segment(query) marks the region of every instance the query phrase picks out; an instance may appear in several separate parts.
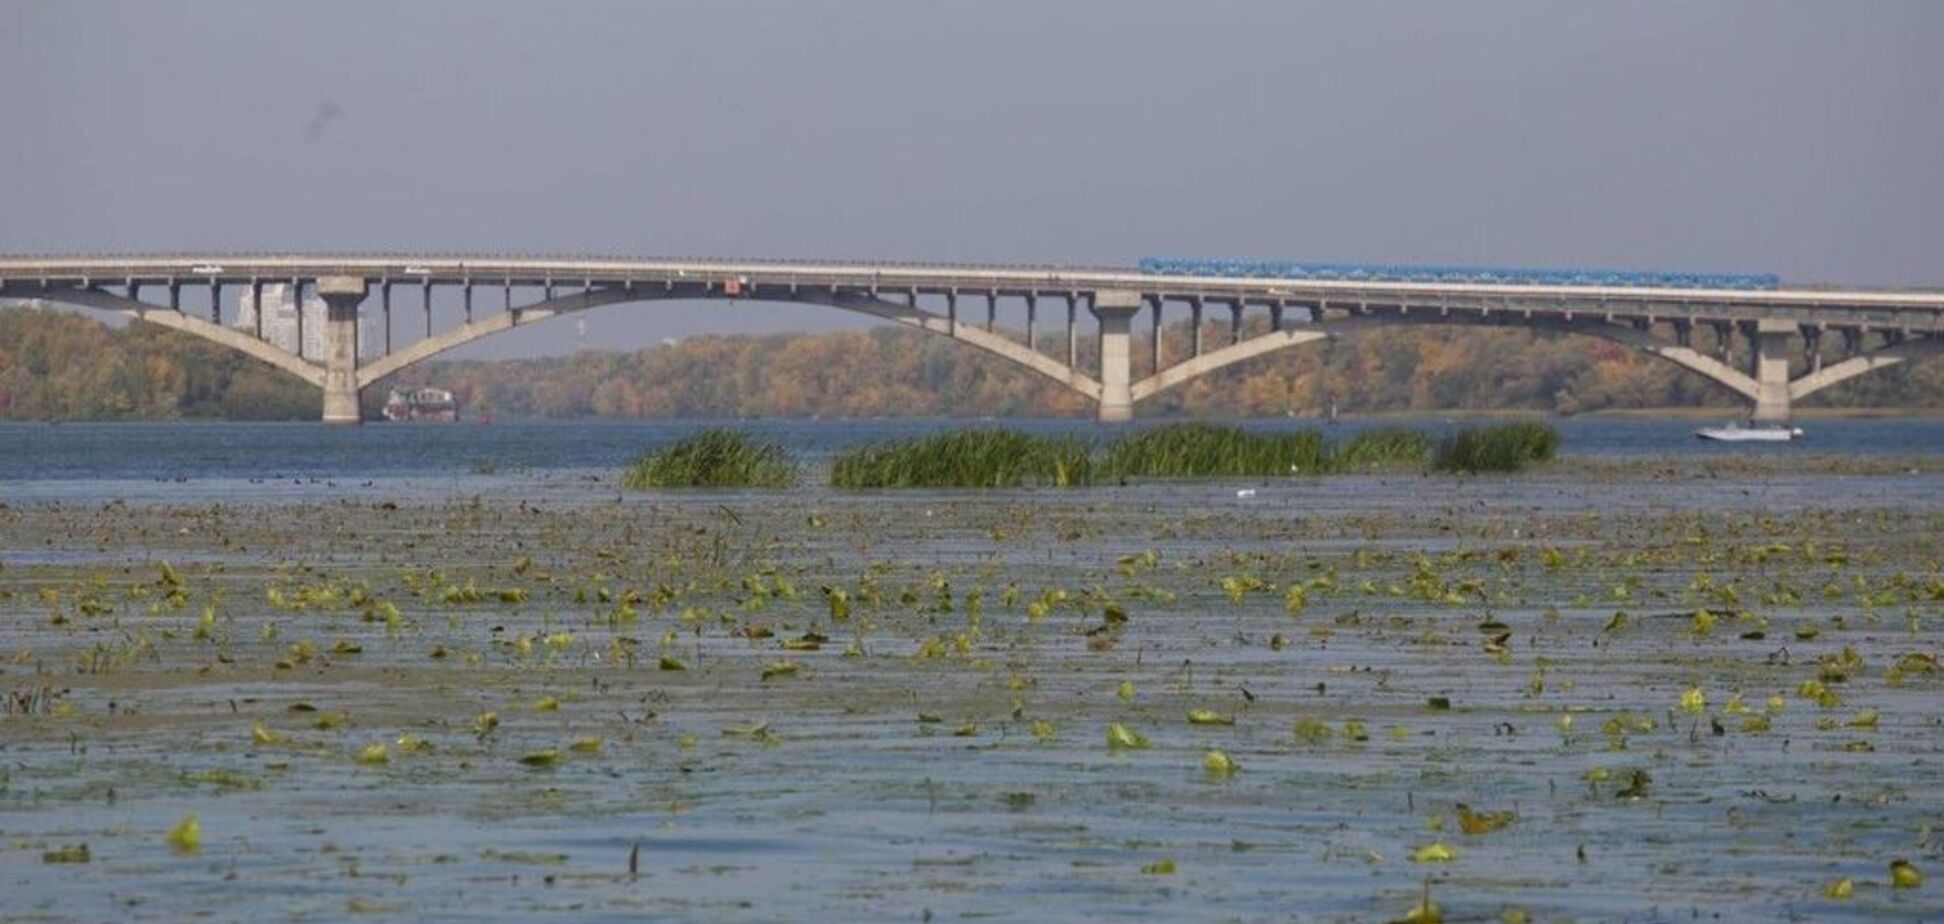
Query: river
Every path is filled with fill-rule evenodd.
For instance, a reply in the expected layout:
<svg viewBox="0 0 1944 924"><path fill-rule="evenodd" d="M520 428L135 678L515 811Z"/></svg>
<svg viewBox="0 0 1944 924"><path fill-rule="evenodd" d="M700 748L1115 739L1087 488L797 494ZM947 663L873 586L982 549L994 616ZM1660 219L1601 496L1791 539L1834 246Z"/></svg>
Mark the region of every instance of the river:
<svg viewBox="0 0 1944 924"><path fill-rule="evenodd" d="M327 428L309 423L0 425L0 920L637 920L1368 921L1402 919L1428 894L1446 920L1939 920L1938 886L1893 887L1890 863L1944 871L1944 677L1935 664L1944 629L1942 421L1815 420L1805 445L1725 449L1693 440L1687 422L1559 420L1568 457L1532 473L1490 476L1396 475L1145 482L1068 490L924 491L618 491L614 472L633 456L703 424L563 422ZM815 466L846 445L963 425L956 421L738 422ZM1774 462L1925 458L1857 474ZM1030 421L1024 429L1097 435L1091 422ZM194 847L167 834L194 816Z"/></svg>

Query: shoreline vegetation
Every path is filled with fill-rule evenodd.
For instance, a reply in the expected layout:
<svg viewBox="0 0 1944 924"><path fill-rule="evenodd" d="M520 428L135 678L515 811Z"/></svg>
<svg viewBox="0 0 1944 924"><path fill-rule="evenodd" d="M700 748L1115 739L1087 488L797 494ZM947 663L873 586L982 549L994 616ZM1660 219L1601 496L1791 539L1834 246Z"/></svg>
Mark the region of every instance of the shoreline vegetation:
<svg viewBox="0 0 1944 924"><path fill-rule="evenodd" d="M1072 436L1043 436L996 428L973 428L857 446L840 453L831 464L829 483L838 489L1075 487L1159 478L1182 479L1389 473L1460 473L1515 472L1554 460L1560 443L1557 433L1543 422L1516 421L1479 427L1464 427L1435 442L1425 432L1399 427L1372 428L1337 444L1315 430L1260 434L1236 426L1199 422L1156 425L1129 432L1103 445ZM726 428L709 428L644 454L621 474L621 487L633 490L686 487L789 487L800 481L800 470L781 447Z"/></svg>
<svg viewBox="0 0 1944 924"><path fill-rule="evenodd" d="M365 415L376 417L387 389L431 385L452 390L468 417L484 411L498 420L964 417L1076 417L1091 412L1087 399L997 357L921 332L881 326L867 330L698 336L630 351L595 351L519 360L432 361L365 389ZM1354 419L1381 419L1381 415L1638 414L1725 419L1746 414L1739 400L1699 376L1605 340L1511 329L1431 326L1347 335L1320 347L1275 353L1181 385L1142 403L1142 416L1157 419L1285 416L1319 417L1334 403ZM89 315L70 311L0 308L0 420L318 419L322 401L316 389L288 374L197 338L148 324L107 325ZM1802 417L1944 415L1944 363L1920 361L1873 373L1820 392L1796 410ZM1164 355L1180 358L1192 350L1192 331L1177 325L1164 330ZM1082 344L1081 365L1094 362L1089 345ZM1136 375L1151 371L1145 358L1137 358Z"/></svg>

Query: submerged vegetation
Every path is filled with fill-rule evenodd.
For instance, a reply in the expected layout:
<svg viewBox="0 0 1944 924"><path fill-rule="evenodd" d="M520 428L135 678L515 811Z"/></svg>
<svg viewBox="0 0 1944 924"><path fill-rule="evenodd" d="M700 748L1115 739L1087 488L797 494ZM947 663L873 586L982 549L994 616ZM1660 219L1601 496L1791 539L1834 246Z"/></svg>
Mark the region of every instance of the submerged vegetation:
<svg viewBox="0 0 1944 924"><path fill-rule="evenodd" d="M777 488L793 486L798 478L798 469L784 448L777 444L757 441L746 434L720 428L709 428L641 456L621 476L621 486L634 490L679 487L748 487Z"/></svg>

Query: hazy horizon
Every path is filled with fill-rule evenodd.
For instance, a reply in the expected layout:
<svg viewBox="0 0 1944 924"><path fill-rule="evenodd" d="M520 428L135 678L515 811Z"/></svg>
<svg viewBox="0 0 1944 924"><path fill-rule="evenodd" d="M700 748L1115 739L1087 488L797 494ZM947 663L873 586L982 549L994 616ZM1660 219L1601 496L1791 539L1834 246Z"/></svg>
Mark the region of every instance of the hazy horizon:
<svg viewBox="0 0 1944 924"><path fill-rule="evenodd" d="M1944 189L1934 164L1944 133L1944 4L1481 2L1475 5L1043 2L580 3L267 4L215 0L192 4L15 2L0 9L0 203L0 252L217 251L430 251L859 258L1126 264L1148 254L1773 271L1794 282L1943 285ZM588 335L560 322L489 339L455 356L531 355L595 344L624 349L697 333L823 328L857 323L824 308L714 305L618 307L587 315Z"/></svg>

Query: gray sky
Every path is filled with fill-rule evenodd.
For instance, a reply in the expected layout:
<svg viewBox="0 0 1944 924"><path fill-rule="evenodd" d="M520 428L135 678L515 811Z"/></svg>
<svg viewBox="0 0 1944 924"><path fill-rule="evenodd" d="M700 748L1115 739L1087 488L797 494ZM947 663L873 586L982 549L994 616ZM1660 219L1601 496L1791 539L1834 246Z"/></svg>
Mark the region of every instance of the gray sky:
<svg viewBox="0 0 1944 924"><path fill-rule="evenodd" d="M1944 285L1944 2L1342 2L863 2L92 2L7 0L0 16L0 251L351 250L830 257L1125 263L1147 254L1777 271L1793 281ZM588 343L623 348L690 332L820 327L846 322L821 308L723 305L614 307L589 318ZM569 321L483 341L470 356L568 349L582 341Z"/></svg>

